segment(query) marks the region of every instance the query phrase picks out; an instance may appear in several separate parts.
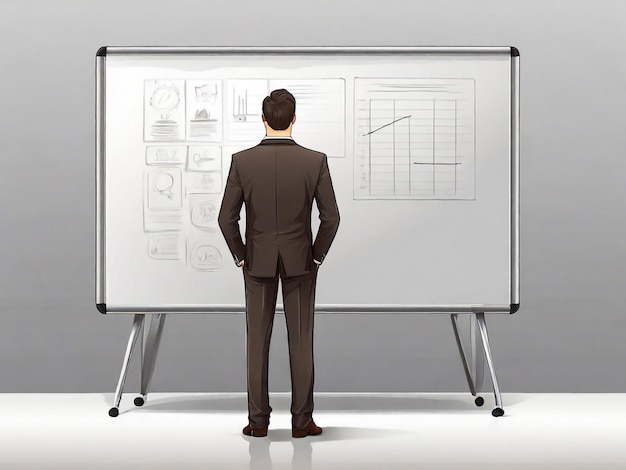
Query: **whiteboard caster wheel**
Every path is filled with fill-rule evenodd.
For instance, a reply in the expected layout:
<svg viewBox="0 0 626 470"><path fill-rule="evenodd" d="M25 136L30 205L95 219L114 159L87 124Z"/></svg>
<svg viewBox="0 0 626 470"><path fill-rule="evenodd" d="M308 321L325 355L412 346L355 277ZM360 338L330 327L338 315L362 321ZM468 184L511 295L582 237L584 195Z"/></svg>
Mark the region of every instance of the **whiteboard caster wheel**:
<svg viewBox="0 0 626 470"><path fill-rule="evenodd" d="M499 417L504 415L504 410L501 408L497 407L492 410L492 416L497 417Z"/></svg>
<svg viewBox="0 0 626 470"><path fill-rule="evenodd" d="M476 406L480 407L483 406L484 402L484 399L481 397L476 397L474 401L476 405Z"/></svg>
<svg viewBox="0 0 626 470"><path fill-rule="evenodd" d="M119 409L116 407L112 407L109 411L108 413L110 417L117 417L119 414Z"/></svg>
<svg viewBox="0 0 626 470"><path fill-rule="evenodd" d="M140 407L144 405L145 401L143 397L138 397L134 399L134 404L138 407Z"/></svg>

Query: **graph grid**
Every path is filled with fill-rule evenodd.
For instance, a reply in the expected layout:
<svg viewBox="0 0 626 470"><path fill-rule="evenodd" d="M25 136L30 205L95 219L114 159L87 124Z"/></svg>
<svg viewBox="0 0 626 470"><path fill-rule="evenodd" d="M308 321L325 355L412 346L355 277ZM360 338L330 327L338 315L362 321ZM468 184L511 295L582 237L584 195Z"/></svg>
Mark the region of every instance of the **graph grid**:
<svg viewBox="0 0 626 470"><path fill-rule="evenodd" d="M445 96L453 93L434 93L430 87L425 90L395 91L403 97L365 98L356 101L355 120L357 165L355 175L355 198L389 198L474 199L474 129L473 120L468 120L466 100L459 96ZM433 97L412 98L419 93Z"/></svg>

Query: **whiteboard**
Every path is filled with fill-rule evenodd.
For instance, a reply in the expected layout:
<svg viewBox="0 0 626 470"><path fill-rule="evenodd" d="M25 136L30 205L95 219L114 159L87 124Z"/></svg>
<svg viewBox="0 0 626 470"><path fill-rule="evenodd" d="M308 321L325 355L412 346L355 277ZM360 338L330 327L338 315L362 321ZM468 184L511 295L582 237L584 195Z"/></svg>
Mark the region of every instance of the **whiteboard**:
<svg viewBox="0 0 626 470"><path fill-rule="evenodd" d="M236 267L216 222L232 154L258 144L264 135L260 102L273 89L286 88L295 95L297 120L292 134L298 144L326 153L341 216L338 234L319 272L316 298L317 312L515 312L519 303L519 131L518 54L515 48L102 48L97 54L97 218L96 303L101 312L242 312L245 306L242 269ZM318 226L315 212L313 235Z"/></svg>

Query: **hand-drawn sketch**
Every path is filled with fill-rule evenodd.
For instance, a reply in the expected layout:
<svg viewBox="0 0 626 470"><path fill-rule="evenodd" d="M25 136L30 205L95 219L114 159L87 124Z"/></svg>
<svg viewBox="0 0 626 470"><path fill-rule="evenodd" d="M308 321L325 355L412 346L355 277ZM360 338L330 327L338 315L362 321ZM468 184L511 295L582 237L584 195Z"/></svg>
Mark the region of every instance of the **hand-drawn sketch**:
<svg viewBox="0 0 626 470"><path fill-rule="evenodd" d="M222 80L186 80L187 111L188 115L188 140L193 141L207 141L218 142L222 140Z"/></svg>
<svg viewBox="0 0 626 470"><path fill-rule="evenodd" d="M216 231L218 227L217 221L220 200L216 196L201 194L191 194L189 198L190 214L191 223L196 227L202 229L207 229L212 231Z"/></svg>
<svg viewBox="0 0 626 470"><path fill-rule="evenodd" d="M305 147L315 149L324 153L329 157L345 157L345 138L346 132L345 109L345 79L292 79L290 80L269 80L268 93L275 89L284 88L291 92L296 100L296 111L297 121L293 128L293 136L294 140Z"/></svg>
<svg viewBox="0 0 626 470"><path fill-rule="evenodd" d="M470 79L398 79L384 78L374 79L356 78L355 83L355 150L354 199L475 199L474 113L474 81Z"/></svg>
<svg viewBox="0 0 626 470"><path fill-rule="evenodd" d="M222 172L222 150L220 146L204 146L192 145L188 147L187 170L192 171L213 171Z"/></svg>
<svg viewBox="0 0 626 470"><path fill-rule="evenodd" d="M250 144L257 143L264 134L264 128L261 120L263 99L274 89L285 88L293 94L296 100L296 109L297 123L294 127L293 136L298 143L306 147L316 148L331 157L345 157L345 79L239 79L227 81L227 141L232 142L246 142Z"/></svg>
<svg viewBox="0 0 626 470"><path fill-rule="evenodd" d="M153 234L148 237L148 254L150 258L157 260L183 260L183 241L179 234Z"/></svg>
<svg viewBox="0 0 626 470"><path fill-rule="evenodd" d="M185 139L185 113L184 80L145 80L144 85L144 141L176 141Z"/></svg>
<svg viewBox="0 0 626 470"><path fill-rule="evenodd" d="M186 185L186 194L201 193L218 194L222 192L222 172L190 172L185 175Z"/></svg>
<svg viewBox="0 0 626 470"><path fill-rule="evenodd" d="M182 174L179 168L152 167L147 170L145 177L145 195L147 203L147 208L151 210L173 209L182 207Z"/></svg>
<svg viewBox="0 0 626 470"><path fill-rule="evenodd" d="M256 142L260 141L265 131L261 118L262 112L262 101L268 94L268 80L264 79L240 79L240 80L227 80L227 126L228 132L226 140L230 141L245 142Z"/></svg>
<svg viewBox="0 0 626 470"><path fill-rule="evenodd" d="M187 146L147 146L146 151L146 165L171 165L184 164L187 152Z"/></svg>
<svg viewBox="0 0 626 470"><path fill-rule="evenodd" d="M200 242L196 243L188 243L188 260L190 265L198 271L213 271L221 269L223 264L222 257L219 249L214 245L204 242Z"/></svg>
<svg viewBox="0 0 626 470"><path fill-rule="evenodd" d="M144 223L143 228L145 233L156 232L162 232L181 231L183 227L183 214L182 210L149 210L144 204Z"/></svg>

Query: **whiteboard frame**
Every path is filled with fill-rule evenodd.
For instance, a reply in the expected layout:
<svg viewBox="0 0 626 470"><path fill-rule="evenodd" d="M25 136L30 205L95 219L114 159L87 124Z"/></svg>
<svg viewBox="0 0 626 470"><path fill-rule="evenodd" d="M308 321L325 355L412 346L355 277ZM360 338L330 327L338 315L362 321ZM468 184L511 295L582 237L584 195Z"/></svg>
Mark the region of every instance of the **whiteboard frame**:
<svg viewBox="0 0 626 470"><path fill-rule="evenodd" d="M97 309L103 313L244 313L245 307L226 305L199 306L191 305L148 305L140 307L124 307L106 308L106 250L105 229L106 207L105 181L106 175L106 107L106 55L180 54L280 54L284 53L345 54L359 53L378 54L490 54L511 54L510 151L510 251L510 290L511 300L509 305L487 305L483 304L463 305L346 305L316 305L316 313L478 313L482 312L499 313L514 313L519 309L520 299L519 252L520 196L519 176L520 172L520 126L519 51L514 47L415 47L411 46L393 47L327 47L101 47L96 54L96 93L95 97L96 153L96 218L95 222L96 240L96 286L95 297ZM283 312L279 305L276 312Z"/></svg>

